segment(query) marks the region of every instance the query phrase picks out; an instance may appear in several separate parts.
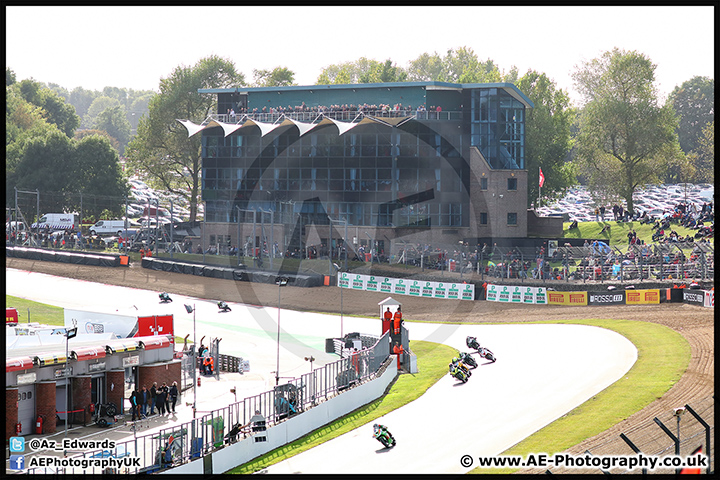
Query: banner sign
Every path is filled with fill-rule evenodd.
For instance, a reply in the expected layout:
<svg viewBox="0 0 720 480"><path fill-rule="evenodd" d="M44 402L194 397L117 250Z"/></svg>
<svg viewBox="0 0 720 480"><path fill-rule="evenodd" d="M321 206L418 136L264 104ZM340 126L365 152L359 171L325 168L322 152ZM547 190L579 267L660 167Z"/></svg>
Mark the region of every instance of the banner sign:
<svg viewBox="0 0 720 480"><path fill-rule="evenodd" d="M486 300L509 303L524 304L547 304L547 290L545 287L511 286L488 284L487 291Z"/></svg>
<svg viewBox="0 0 720 480"><path fill-rule="evenodd" d="M587 305L588 292L570 292L548 291L548 304L555 305Z"/></svg>
<svg viewBox="0 0 720 480"><path fill-rule="evenodd" d="M607 291L603 292L588 292L588 305L610 305L625 304L625 291L614 291L612 292Z"/></svg>
<svg viewBox="0 0 720 480"><path fill-rule="evenodd" d="M660 293L659 289L648 289L646 290L625 290L626 298L626 304L630 305L635 304L660 304Z"/></svg>
<svg viewBox="0 0 720 480"><path fill-rule="evenodd" d="M342 272L338 280L338 287L391 294L400 294L418 297L447 299L474 300L475 286L471 284L446 282L436 282L420 280L392 278Z"/></svg>
<svg viewBox="0 0 720 480"><path fill-rule="evenodd" d="M686 303L696 304L704 306L705 302L705 293L700 290L695 290L683 289L683 302Z"/></svg>

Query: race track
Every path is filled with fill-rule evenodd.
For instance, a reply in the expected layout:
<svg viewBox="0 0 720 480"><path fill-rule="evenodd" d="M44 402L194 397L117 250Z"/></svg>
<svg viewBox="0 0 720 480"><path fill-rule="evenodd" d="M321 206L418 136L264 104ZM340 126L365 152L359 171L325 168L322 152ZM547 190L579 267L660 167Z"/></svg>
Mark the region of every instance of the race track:
<svg viewBox="0 0 720 480"><path fill-rule="evenodd" d="M417 400L377 420L388 426L399 444L387 451L373 437L371 423L268 468L267 473L463 473L472 467L461 465L462 454L473 457L497 455L598 393L624 375L637 360L637 350L631 342L615 332L591 326L538 324L524 325L452 325L406 322L411 339L442 343L467 352L464 339L469 335L476 336L481 344L491 349L499 360L492 365L480 360L468 383L463 384L446 375ZM173 295L174 303L159 306L156 291L112 286L10 269L6 269L6 294L73 309L119 308L137 307L138 311L174 314L176 336L193 332L193 317L184 310L184 302L197 305L196 324L198 336L223 338L220 351L250 359L251 372L238 382L237 389L247 395L256 393L275 383L278 308L241 305L229 302L233 312L219 314L214 301ZM304 357L311 354L317 359L315 367L334 360L336 356L324 353L325 338L340 336L339 316L297 312L280 309L281 341L280 376L293 376L308 372L309 367ZM380 333L379 320L344 316L343 332Z"/></svg>

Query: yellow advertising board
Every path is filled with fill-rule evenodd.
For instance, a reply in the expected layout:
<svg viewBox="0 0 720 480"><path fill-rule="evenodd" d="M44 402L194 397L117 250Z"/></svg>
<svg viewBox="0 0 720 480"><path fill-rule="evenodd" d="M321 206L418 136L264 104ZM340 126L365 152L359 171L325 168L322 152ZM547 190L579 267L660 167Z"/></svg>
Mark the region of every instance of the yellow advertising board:
<svg viewBox="0 0 720 480"><path fill-rule="evenodd" d="M550 291L550 289L547 293L548 305L587 305L588 297L587 292L568 292Z"/></svg>
<svg viewBox="0 0 720 480"><path fill-rule="evenodd" d="M647 289L645 290L626 290L625 294L626 296L626 304L630 305L645 304L660 304L660 289Z"/></svg>

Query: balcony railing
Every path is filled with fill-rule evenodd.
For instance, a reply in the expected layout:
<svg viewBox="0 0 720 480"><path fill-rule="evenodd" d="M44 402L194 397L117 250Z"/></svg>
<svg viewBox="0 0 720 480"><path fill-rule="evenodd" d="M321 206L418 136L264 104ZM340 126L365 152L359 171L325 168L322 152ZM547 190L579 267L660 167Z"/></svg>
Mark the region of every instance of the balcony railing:
<svg viewBox="0 0 720 480"><path fill-rule="evenodd" d="M347 122L359 121L365 116L374 117L381 120L392 118L414 118L418 120L438 120L447 121L452 120L457 121L462 120L463 112L459 111L439 111L387 110L372 110L366 111L348 110L346 111L325 111L321 112L315 111L289 112L255 112L231 115L227 114L211 114L206 121L214 120L223 123L237 124L244 123L247 119L265 123L277 123L287 118L295 121L307 123L318 123L324 118Z"/></svg>

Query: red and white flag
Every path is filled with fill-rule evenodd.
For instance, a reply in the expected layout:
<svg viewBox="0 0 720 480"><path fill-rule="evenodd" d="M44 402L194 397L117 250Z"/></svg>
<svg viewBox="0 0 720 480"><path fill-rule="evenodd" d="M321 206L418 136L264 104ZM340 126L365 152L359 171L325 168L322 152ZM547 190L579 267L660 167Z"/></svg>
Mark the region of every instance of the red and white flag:
<svg viewBox="0 0 720 480"><path fill-rule="evenodd" d="M539 187L542 188L544 183L545 178L544 176L541 168L539 168Z"/></svg>

